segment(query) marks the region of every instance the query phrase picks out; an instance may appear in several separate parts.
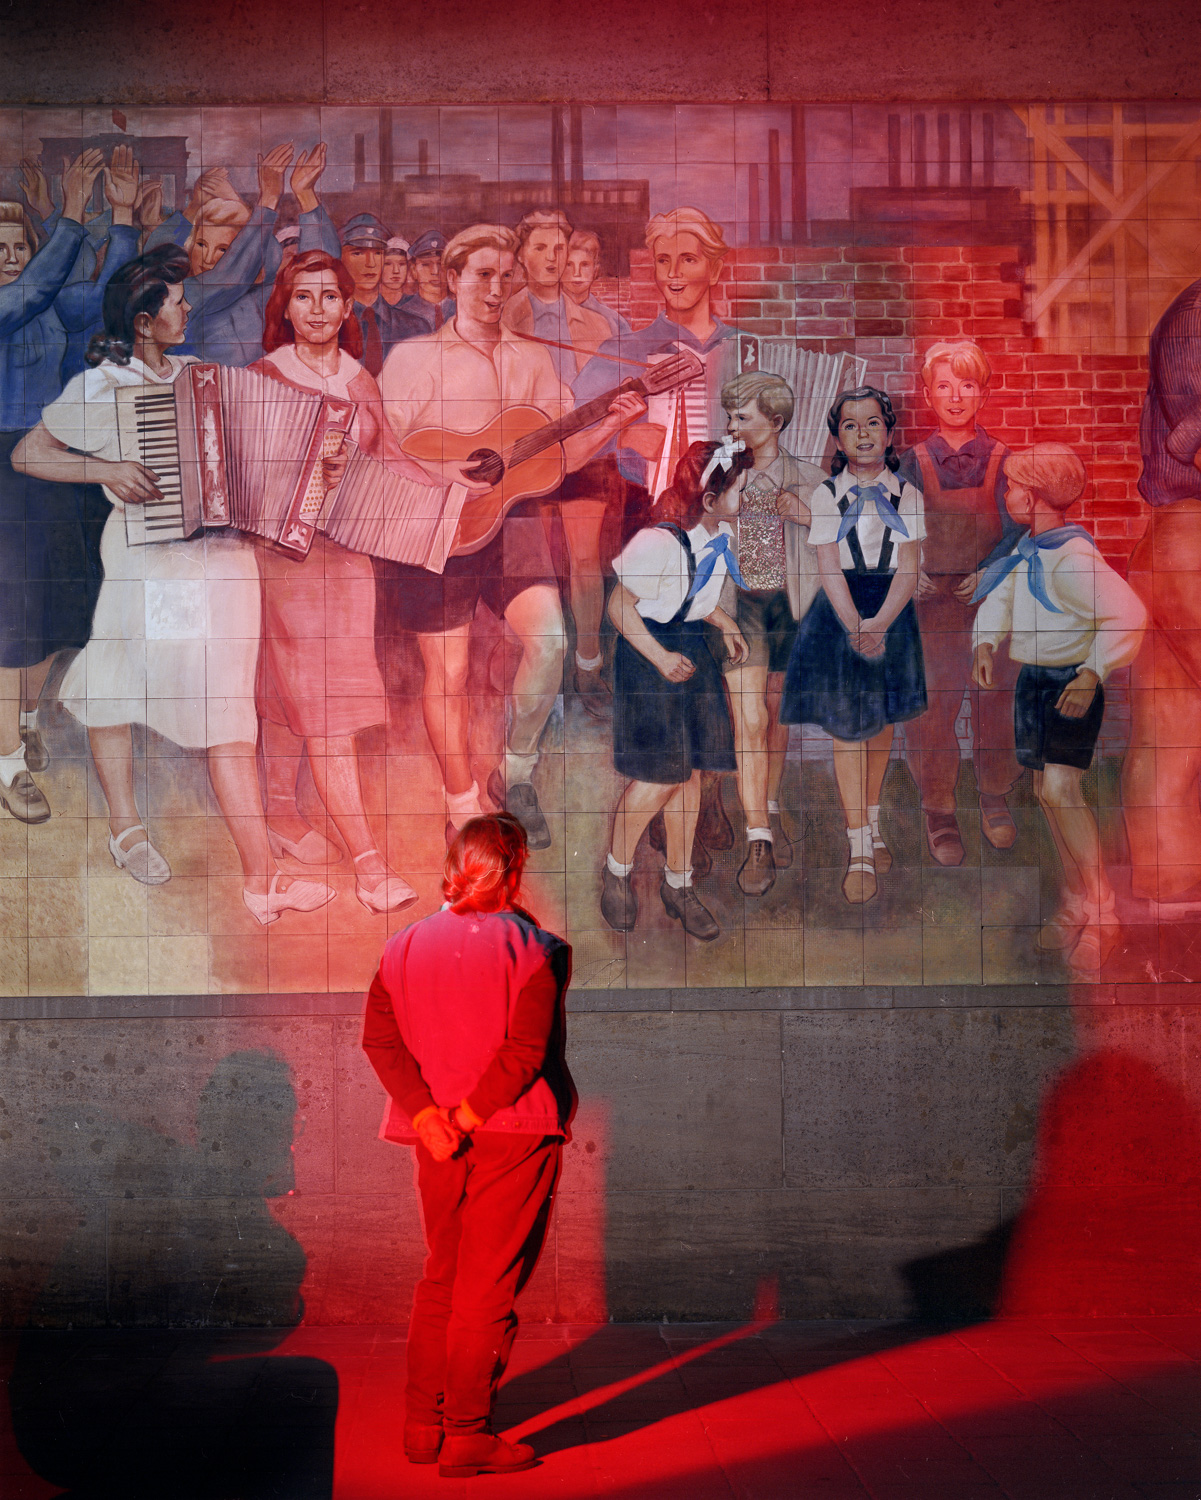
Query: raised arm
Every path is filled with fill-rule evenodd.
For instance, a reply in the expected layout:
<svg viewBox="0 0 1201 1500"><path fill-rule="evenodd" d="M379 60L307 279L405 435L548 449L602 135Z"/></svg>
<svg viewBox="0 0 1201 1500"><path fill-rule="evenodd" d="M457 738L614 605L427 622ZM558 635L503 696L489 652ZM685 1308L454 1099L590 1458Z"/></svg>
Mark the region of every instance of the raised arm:
<svg viewBox="0 0 1201 1500"><path fill-rule="evenodd" d="M134 226L134 211L140 188L140 170L130 147L115 147L109 168L104 171L104 189L112 214L106 254L100 276L94 280L71 282L62 289L55 301L55 308L65 327L72 331L81 332L102 317L104 291L112 275L138 254L139 232Z"/></svg>
<svg viewBox="0 0 1201 1500"><path fill-rule="evenodd" d="M83 218L87 196L104 163L100 151L90 150L63 167L62 183L64 203L62 215L48 243L34 255L16 280L0 288L0 338L11 338L24 326L49 308L66 282L75 264L84 235Z"/></svg>

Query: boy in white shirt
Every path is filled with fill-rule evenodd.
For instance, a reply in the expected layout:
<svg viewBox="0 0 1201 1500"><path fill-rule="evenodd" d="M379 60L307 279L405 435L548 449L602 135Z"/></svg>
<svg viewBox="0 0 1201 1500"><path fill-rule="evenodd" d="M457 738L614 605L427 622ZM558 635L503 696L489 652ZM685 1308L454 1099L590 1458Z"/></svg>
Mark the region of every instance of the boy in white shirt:
<svg viewBox="0 0 1201 1500"><path fill-rule="evenodd" d="M1015 693L1015 740L1018 762L1033 769L1035 790L1062 859L1067 890L1060 912L1040 931L1039 946L1069 953L1071 966L1080 973L1095 973L1119 940L1114 895L1103 866L1097 823L1080 789L1083 775L1091 763L1104 714L1104 680L1138 655L1147 614L1135 591L1102 559L1090 534L1080 525L1063 525L1063 514L1082 496L1087 478L1082 461L1068 446L1045 442L1006 459L1007 510L1025 529L1010 552L984 568L974 599L983 601L975 621L974 681L986 688L993 684L995 650L1008 635L1010 658L1022 664Z"/></svg>

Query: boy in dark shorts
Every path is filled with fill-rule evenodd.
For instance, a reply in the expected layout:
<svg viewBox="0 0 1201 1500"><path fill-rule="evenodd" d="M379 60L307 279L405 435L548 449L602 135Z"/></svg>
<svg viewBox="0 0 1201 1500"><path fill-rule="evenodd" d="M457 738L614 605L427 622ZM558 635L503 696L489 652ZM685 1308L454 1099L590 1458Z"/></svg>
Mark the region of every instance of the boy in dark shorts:
<svg viewBox="0 0 1201 1500"><path fill-rule="evenodd" d="M1103 865L1097 823L1080 790L1083 774L1091 764L1104 713L1104 680L1115 670L1132 663L1141 643L1147 615L1137 595L1100 555L1090 534L1080 525L1063 525L1064 513L1082 496L1087 478L1082 461L1068 446L1045 442L1005 460L1008 512L1024 528L1009 552L984 568L974 598L983 601L976 618L973 678L983 688L993 685L995 651L1008 636L1011 659L1022 664L1015 693L1015 744L1018 762L1033 769L1035 790L1061 857L1067 889L1059 913L1040 930L1039 947L1066 953L1073 970L1094 975L1119 938L1114 895Z"/></svg>

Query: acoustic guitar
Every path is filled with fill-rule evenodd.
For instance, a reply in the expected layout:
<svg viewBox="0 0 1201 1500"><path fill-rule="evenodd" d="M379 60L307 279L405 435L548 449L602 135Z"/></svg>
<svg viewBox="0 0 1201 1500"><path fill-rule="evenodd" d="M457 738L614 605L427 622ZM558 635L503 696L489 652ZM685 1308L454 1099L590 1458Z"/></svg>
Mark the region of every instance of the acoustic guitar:
<svg viewBox="0 0 1201 1500"><path fill-rule="evenodd" d="M621 385L552 421L536 406L516 405L506 408L494 420L473 432L463 433L433 428L418 429L404 437L400 447L408 456L430 469L449 462L475 465L465 471L471 478L489 481L490 489L471 493L463 504L450 556L478 552L496 536L508 511L520 501L549 493L561 484L567 470L562 441L602 420L617 396L629 392L647 396L663 393L704 375L704 364L694 352L683 350L649 367L642 376L628 378Z"/></svg>

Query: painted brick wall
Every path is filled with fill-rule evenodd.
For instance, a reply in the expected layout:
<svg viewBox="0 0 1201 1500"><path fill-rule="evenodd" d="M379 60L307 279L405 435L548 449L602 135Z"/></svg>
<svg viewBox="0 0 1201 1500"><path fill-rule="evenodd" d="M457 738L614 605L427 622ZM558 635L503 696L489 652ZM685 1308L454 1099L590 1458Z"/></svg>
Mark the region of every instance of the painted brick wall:
<svg viewBox="0 0 1201 1500"><path fill-rule="evenodd" d="M1125 560L1145 526L1146 508L1136 490L1140 469L1138 423L1147 381L1146 356L1049 352L1023 320L1023 272L1015 246L857 247L760 246L732 251L719 287L716 313L751 334L794 337L812 347L857 353L869 360L869 378L895 397L900 417L899 445L908 446L927 428L919 392L922 351L935 340L972 337L987 351L993 367L993 389L986 415L988 430L1019 449L1037 441L1062 441L1078 449L1089 468L1089 485L1079 515L1110 559ZM649 251L632 252L629 276L600 284L599 293L638 327L650 322L662 308L652 278Z"/></svg>

